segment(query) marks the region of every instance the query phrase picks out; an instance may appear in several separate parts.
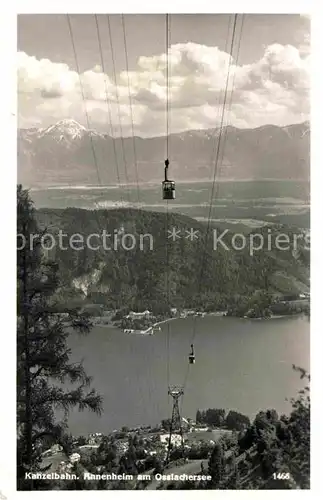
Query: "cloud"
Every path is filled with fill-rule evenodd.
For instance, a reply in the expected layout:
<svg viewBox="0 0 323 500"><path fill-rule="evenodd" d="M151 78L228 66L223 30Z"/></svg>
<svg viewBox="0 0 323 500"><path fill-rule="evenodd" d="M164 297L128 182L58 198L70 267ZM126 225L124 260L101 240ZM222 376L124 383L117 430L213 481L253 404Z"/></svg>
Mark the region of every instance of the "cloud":
<svg viewBox="0 0 323 500"><path fill-rule="evenodd" d="M170 101L170 132L177 132L194 128L210 128L218 126L221 120L224 93L229 71L227 104L229 108L225 117L226 122L234 126L253 127L271 123L282 125L299 122L309 118L309 74L310 70L309 37L305 35L299 48L289 45L274 44L265 48L262 57L252 64L240 65L217 47L211 47L194 43L184 43L172 45L169 52L170 71L167 91L166 70L166 54L160 54L138 58L136 70L128 73L124 71L119 74L116 83L97 66L79 75L65 64L55 63L47 59L39 60L22 52L18 54L18 85L20 114L25 117L19 125L30 124L33 116L37 124L41 121L45 127L57 119L71 117L87 126L87 116L92 126L116 135L120 135L120 122L123 135L131 135L133 121L136 135L147 136L164 134L166 130L165 115L167 93ZM112 131L110 126L111 115Z"/></svg>

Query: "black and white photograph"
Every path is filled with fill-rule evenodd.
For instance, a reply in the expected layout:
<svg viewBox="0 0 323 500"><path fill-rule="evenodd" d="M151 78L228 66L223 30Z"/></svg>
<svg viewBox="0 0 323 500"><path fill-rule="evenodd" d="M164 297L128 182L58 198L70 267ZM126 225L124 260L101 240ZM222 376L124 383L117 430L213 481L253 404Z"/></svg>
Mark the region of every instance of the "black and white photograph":
<svg viewBox="0 0 323 500"><path fill-rule="evenodd" d="M311 14L301 13L121 13L110 12L106 3L106 13L18 13L16 63L17 83L17 119L16 246L16 491L83 490L209 490L311 490L310 337L311 313L310 260L311 158L310 154Z"/></svg>

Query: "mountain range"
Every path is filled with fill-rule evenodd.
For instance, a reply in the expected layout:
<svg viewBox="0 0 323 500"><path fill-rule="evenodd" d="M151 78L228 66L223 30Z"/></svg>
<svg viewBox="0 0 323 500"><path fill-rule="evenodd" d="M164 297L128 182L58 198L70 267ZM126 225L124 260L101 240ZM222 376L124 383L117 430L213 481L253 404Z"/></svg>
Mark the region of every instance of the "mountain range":
<svg viewBox="0 0 323 500"><path fill-rule="evenodd" d="M88 129L71 119L66 119L46 128L18 129L18 181L28 187L62 185L108 185L129 182L159 182L163 178L166 143L166 137L140 138L141 137L116 138ZM169 154L170 160L169 177L179 181L213 179L216 158L218 166L217 175L222 179L253 180L272 179L310 180L310 129L309 122L281 127L270 125L252 129L240 129L230 126L225 127L221 133L220 129L195 130L169 135Z"/></svg>

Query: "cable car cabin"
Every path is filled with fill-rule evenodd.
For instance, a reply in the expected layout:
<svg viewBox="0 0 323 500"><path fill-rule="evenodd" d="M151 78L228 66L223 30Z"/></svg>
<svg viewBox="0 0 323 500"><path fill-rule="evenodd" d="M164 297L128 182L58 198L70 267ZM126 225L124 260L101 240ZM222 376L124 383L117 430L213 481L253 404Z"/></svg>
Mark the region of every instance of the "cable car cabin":
<svg viewBox="0 0 323 500"><path fill-rule="evenodd" d="M164 174L165 178L163 182L162 183L162 195L164 200L170 200L175 199L175 182L171 180L168 180L168 177L167 172L168 174L169 161L167 158L165 161L165 165Z"/></svg>
<svg viewBox="0 0 323 500"><path fill-rule="evenodd" d="M189 357L189 364L195 364L195 356L190 354Z"/></svg>
<svg viewBox="0 0 323 500"><path fill-rule="evenodd" d="M195 357L193 343L191 346L191 351L189 355L189 364L195 364Z"/></svg>
<svg viewBox="0 0 323 500"><path fill-rule="evenodd" d="M162 184L162 189L163 199L166 200L170 200L175 199L175 183L174 181L165 180Z"/></svg>

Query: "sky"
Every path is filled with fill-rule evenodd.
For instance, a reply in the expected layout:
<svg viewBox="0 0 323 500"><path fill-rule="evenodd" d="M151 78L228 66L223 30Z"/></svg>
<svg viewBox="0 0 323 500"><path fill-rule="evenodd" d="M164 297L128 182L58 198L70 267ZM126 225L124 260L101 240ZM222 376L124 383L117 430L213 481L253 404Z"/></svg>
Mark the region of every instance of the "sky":
<svg viewBox="0 0 323 500"><path fill-rule="evenodd" d="M162 135L190 130L215 128L223 123L242 128L252 128L270 124L282 126L309 120L310 56L310 19L307 15L284 14L239 14L235 21L234 14L173 14L169 16L168 72L166 53L166 15L129 15L122 15L60 14L25 14L18 16L18 126L24 128L49 126L62 119L71 118L83 125L116 136L138 135L144 137ZM167 95L169 112L166 119Z"/></svg>

